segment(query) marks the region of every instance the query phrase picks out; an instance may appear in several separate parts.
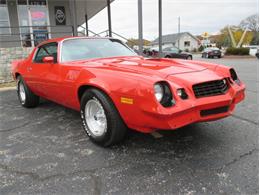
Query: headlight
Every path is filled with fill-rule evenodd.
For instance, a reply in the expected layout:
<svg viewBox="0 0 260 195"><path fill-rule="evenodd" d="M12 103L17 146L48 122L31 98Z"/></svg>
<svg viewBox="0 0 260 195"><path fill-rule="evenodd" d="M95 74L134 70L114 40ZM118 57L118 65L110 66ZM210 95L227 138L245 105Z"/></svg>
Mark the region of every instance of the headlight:
<svg viewBox="0 0 260 195"><path fill-rule="evenodd" d="M234 81L238 79L237 75L234 69L232 69L234 68L230 69L230 73L231 77Z"/></svg>
<svg viewBox="0 0 260 195"><path fill-rule="evenodd" d="M162 100L164 91L162 85L158 83L154 85L154 93L157 100L159 102Z"/></svg>
<svg viewBox="0 0 260 195"><path fill-rule="evenodd" d="M154 86L154 94L156 99L162 106L167 107L173 106L175 104L175 100L174 100L168 83L163 81L162 82L156 83Z"/></svg>
<svg viewBox="0 0 260 195"><path fill-rule="evenodd" d="M187 99L188 99L188 95L185 90L184 88L179 88L181 89L177 89L177 94L180 98L184 100Z"/></svg>

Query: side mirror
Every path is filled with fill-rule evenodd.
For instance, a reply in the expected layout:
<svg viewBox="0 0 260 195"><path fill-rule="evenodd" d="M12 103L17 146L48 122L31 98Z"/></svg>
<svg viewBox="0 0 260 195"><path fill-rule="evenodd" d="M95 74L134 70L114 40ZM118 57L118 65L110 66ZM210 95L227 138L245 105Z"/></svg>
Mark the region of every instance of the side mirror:
<svg viewBox="0 0 260 195"><path fill-rule="evenodd" d="M52 56L47 56L43 57L43 63L54 63L54 57Z"/></svg>

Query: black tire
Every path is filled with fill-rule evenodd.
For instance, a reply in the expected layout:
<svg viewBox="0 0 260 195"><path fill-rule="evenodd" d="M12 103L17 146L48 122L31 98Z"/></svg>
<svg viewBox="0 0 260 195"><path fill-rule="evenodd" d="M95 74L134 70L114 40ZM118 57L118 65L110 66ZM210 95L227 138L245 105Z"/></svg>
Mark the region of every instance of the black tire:
<svg viewBox="0 0 260 195"><path fill-rule="evenodd" d="M127 128L125 124L115 106L112 101L106 94L101 91L97 89L92 88L85 91L81 99L81 117L84 129L87 134L92 141L97 144L101 146L106 147L116 144L123 141L125 137L127 132ZM87 123L85 116L85 109L86 105L90 100L94 100L99 102L103 108L106 118L106 130L103 134L99 136L95 136L91 131Z"/></svg>
<svg viewBox="0 0 260 195"><path fill-rule="evenodd" d="M185 59L190 60L192 60L192 56L190 55Z"/></svg>
<svg viewBox="0 0 260 195"><path fill-rule="evenodd" d="M17 79L17 90L18 98L22 106L28 108L32 108L38 106L39 102L39 96L35 95L29 88L26 84L25 82L21 76L18 76ZM25 99L22 99L20 93L21 95L20 90L21 89L20 85L23 85L25 94Z"/></svg>
<svg viewBox="0 0 260 195"><path fill-rule="evenodd" d="M221 55L219 55L218 58L221 58Z"/></svg>
<svg viewBox="0 0 260 195"><path fill-rule="evenodd" d="M171 56L167 55L166 54L165 58L171 58Z"/></svg>

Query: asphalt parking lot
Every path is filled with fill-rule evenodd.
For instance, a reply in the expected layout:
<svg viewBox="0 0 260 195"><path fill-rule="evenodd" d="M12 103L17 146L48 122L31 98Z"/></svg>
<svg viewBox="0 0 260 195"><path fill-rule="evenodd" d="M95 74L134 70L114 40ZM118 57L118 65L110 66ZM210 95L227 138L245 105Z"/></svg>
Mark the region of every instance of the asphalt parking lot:
<svg viewBox="0 0 260 195"><path fill-rule="evenodd" d="M238 106L233 116L219 121L195 124L173 131L162 131L156 136L134 132L129 133L128 138L123 144L106 149L96 146L85 136L78 113L47 101L43 101L40 106L34 109L26 109L20 106L17 99L15 90L0 90L0 194L33 194L37 193L50 194L181 194L258 194L258 113L258 83L258 60L254 58L248 59L223 59L208 59L207 61L233 66L237 70L239 77L247 84L246 100ZM202 59L195 55L195 59Z"/></svg>

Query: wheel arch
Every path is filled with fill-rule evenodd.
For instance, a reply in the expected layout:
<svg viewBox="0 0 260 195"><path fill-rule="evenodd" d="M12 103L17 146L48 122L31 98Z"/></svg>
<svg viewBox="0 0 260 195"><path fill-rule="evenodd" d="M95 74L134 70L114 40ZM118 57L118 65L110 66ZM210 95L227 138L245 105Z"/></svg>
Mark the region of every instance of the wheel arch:
<svg viewBox="0 0 260 195"><path fill-rule="evenodd" d="M18 72L17 72L14 74L15 78L16 80L18 77L18 76L22 75Z"/></svg>
<svg viewBox="0 0 260 195"><path fill-rule="evenodd" d="M92 88L96 89L102 92L108 96L111 100L112 101L113 101L109 94L109 92L103 88L94 84L89 84L90 83L86 84L83 84L78 87L77 92L78 101L80 102L83 95L86 90Z"/></svg>

